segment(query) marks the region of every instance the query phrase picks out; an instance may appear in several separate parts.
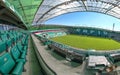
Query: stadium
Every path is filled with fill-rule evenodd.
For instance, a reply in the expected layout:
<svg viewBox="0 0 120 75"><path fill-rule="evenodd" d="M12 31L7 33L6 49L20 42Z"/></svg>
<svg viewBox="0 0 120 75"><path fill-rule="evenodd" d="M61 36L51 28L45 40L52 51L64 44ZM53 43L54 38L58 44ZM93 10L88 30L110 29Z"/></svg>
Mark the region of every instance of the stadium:
<svg viewBox="0 0 120 75"><path fill-rule="evenodd" d="M120 1L118 0L0 0L0 75L120 75L120 31L115 30L115 26L114 22L113 25L112 30L108 29L105 29L104 26L101 28L100 27L88 26L82 25L84 26L77 26L73 25L71 26L67 26L63 24L46 24L44 23L54 18L62 15L65 14L76 12L93 12L101 14L101 13L107 15L111 16L115 18L120 19ZM64 18L67 19L69 18Z"/></svg>

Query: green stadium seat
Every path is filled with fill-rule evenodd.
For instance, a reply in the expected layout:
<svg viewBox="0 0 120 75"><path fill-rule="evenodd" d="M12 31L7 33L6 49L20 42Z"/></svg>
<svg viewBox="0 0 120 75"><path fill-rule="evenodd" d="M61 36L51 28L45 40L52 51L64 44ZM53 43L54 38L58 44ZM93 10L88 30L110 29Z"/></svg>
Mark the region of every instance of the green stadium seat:
<svg viewBox="0 0 120 75"><path fill-rule="evenodd" d="M26 38L23 38L21 42L23 46L27 46L28 44L28 37L24 37Z"/></svg>
<svg viewBox="0 0 120 75"><path fill-rule="evenodd" d="M17 36L14 36L13 40L16 44L17 40Z"/></svg>
<svg viewBox="0 0 120 75"><path fill-rule="evenodd" d="M18 62L20 63L16 64L16 66L12 72L13 75L22 75L22 72L24 67L24 63L22 62Z"/></svg>
<svg viewBox="0 0 120 75"><path fill-rule="evenodd" d="M28 46L28 37L23 37L21 41L22 46Z"/></svg>
<svg viewBox="0 0 120 75"><path fill-rule="evenodd" d="M26 46L22 46L21 42L18 42L17 45L18 50L22 53L25 54L27 54L27 50Z"/></svg>
<svg viewBox="0 0 120 75"><path fill-rule="evenodd" d="M20 53L16 46L14 46L11 50L11 54L13 58L16 62L24 62L25 64L26 60L26 55L24 53Z"/></svg>
<svg viewBox="0 0 120 75"><path fill-rule="evenodd" d="M10 39L6 41L7 45L7 48L11 46L12 46L12 40Z"/></svg>
<svg viewBox="0 0 120 75"><path fill-rule="evenodd" d="M14 38L12 34L10 32L9 36L9 40L10 38L14 43Z"/></svg>
<svg viewBox="0 0 120 75"><path fill-rule="evenodd" d="M14 61L8 53L5 54L0 57L0 72L2 72L2 74L6 74L10 73L10 72L14 66L15 64L15 62Z"/></svg>
<svg viewBox="0 0 120 75"><path fill-rule="evenodd" d="M4 51L5 49L6 51L6 43L4 42L0 42L0 53Z"/></svg>
<svg viewBox="0 0 120 75"><path fill-rule="evenodd" d="M3 35L4 33L4 31L0 31L0 35Z"/></svg>
<svg viewBox="0 0 120 75"><path fill-rule="evenodd" d="M3 41L4 41L8 40L7 35L1 35L2 42Z"/></svg>
<svg viewBox="0 0 120 75"><path fill-rule="evenodd" d="M5 53L4 55L0 56L0 73L3 75L21 75L23 70L23 63L21 62L15 63L13 59L12 58L9 53Z"/></svg>

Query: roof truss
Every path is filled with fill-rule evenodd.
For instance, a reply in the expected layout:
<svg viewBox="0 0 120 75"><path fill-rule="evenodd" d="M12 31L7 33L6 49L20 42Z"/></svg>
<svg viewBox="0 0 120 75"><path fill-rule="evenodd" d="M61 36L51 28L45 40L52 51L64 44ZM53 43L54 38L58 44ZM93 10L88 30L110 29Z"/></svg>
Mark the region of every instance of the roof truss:
<svg viewBox="0 0 120 75"><path fill-rule="evenodd" d="M42 23L50 19L63 14L74 12L96 12L105 14L113 16L119 19L120 19L120 1L118 0L51 0L47 1L49 0L44 0L38 10L38 12L37 12L33 21L33 24L37 24Z"/></svg>

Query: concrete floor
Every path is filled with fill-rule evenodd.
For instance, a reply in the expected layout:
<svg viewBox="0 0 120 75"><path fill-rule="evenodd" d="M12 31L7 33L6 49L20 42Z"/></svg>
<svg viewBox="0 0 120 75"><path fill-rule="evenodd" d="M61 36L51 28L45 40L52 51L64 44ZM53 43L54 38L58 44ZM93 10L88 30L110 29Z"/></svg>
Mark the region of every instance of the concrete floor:
<svg viewBox="0 0 120 75"><path fill-rule="evenodd" d="M43 73L41 71L41 67L40 66L37 58L34 50L32 44L30 40L29 41L28 45L28 49L27 56L26 57L27 61L24 67L25 67L26 71L21 74L23 75L43 75Z"/></svg>

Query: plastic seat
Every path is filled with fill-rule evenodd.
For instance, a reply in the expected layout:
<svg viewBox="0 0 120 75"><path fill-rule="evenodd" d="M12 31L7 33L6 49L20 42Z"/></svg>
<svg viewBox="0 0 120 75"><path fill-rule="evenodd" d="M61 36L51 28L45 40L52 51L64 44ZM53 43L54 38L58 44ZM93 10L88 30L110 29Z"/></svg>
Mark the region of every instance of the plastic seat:
<svg viewBox="0 0 120 75"><path fill-rule="evenodd" d="M10 38L14 43L14 37L11 33L7 36L9 36L9 40Z"/></svg>
<svg viewBox="0 0 120 75"><path fill-rule="evenodd" d="M27 46L28 44L28 39L27 38L23 38L21 42L23 46Z"/></svg>
<svg viewBox="0 0 120 75"><path fill-rule="evenodd" d="M22 53L28 54L27 53L27 47L26 46L22 46L21 42L18 42L17 45L18 50Z"/></svg>
<svg viewBox="0 0 120 75"><path fill-rule="evenodd" d="M7 47L8 47L12 46L12 42L13 43L11 39L10 39L6 41Z"/></svg>
<svg viewBox="0 0 120 75"><path fill-rule="evenodd" d="M26 60L26 54L22 53L21 54L15 45L11 50L10 52L13 58L16 62L24 62L25 64Z"/></svg>
<svg viewBox="0 0 120 75"><path fill-rule="evenodd" d="M4 51L5 49L6 51L6 43L4 42L0 42L0 53Z"/></svg>
<svg viewBox="0 0 120 75"><path fill-rule="evenodd" d="M16 44L17 40L17 36L14 36L13 40Z"/></svg>
<svg viewBox="0 0 120 75"><path fill-rule="evenodd" d="M8 40L7 35L5 34L3 35L1 35L2 42L3 41L4 41Z"/></svg>
<svg viewBox="0 0 120 75"><path fill-rule="evenodd" d="M3 35L4 33L4 31L0 31L0 35Z"/></svg>
<svg viewBox="0 0 120 75"><path fill-rule="evenodd" d="M21 75L23 70L23 62L21 62L15 63L15 62L12 58L9 53L5 53L4 55L0 56L0 71L1 75Z"/></svg>

